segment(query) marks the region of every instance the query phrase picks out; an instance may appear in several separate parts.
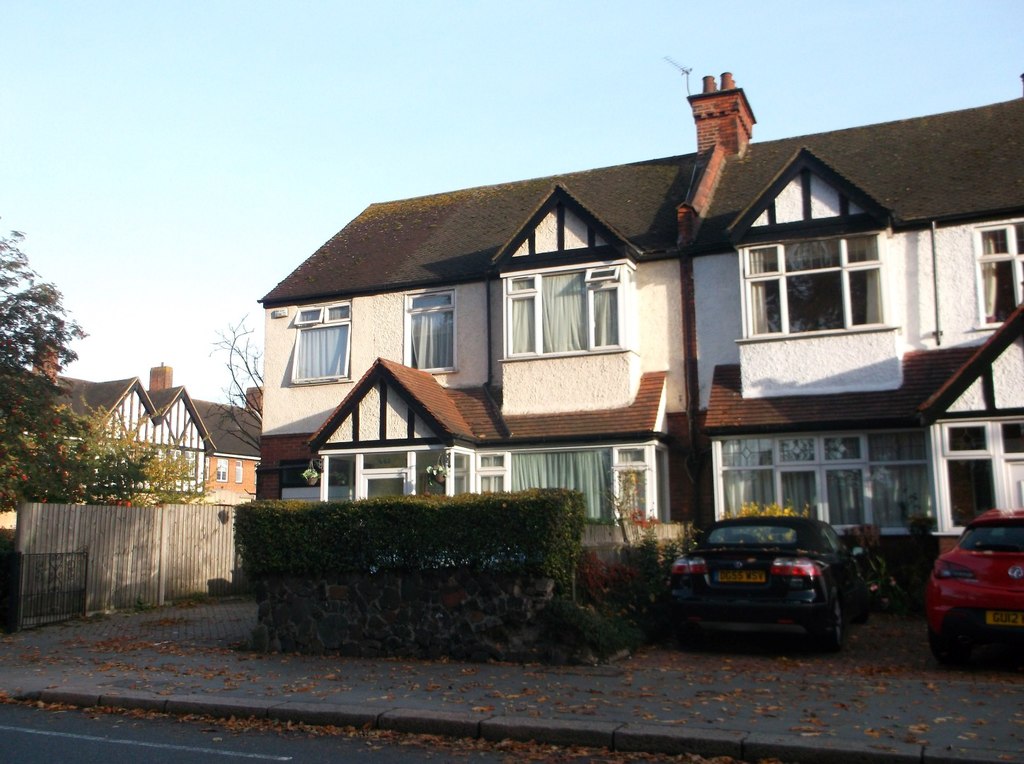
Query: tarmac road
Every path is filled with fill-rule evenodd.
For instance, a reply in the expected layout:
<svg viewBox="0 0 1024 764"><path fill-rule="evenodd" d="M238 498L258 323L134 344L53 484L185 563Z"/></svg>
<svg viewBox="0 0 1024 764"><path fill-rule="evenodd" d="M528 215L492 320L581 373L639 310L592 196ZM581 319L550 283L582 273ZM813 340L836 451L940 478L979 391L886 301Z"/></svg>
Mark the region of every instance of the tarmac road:
<svg viewBox="0 0 1024 764"><path fill-rule="evenodd" d="M1024 762L1024 673L1021 656L998 650L982 650L968 669L940 669L928 655L922 620L875 615L867 625L853 628L842 654L821 654L790 640L728 634L697 654L655 647L611 665L566 667L253 654L238 649L256 623L256 604L245 600L224 600L93 618L0 636L0 696L82 706L108 705L178 714L266 718L493 740L507 739L658 753L692 753L753 761L766 758L811 762Z"/></svg>

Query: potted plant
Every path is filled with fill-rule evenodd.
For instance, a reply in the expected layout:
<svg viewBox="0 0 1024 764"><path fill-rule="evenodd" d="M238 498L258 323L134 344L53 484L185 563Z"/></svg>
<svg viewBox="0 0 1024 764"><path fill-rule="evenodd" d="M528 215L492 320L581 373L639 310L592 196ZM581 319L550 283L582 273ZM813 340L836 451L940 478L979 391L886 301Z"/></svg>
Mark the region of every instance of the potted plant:
<svg viewBox="0 0 1024 764"><path fill-rule="evenodd" d="M426 466L426 470L428 477L428 482L432 485L444 485L447 473L447 468L441 464Z"/></svg>
<svg viewBox="0 0 1024 764"><path fill-rule="evenodd" d="M302 472L302 476L306 481L308 486L315 486L319 479L319 472L311 466Z"/></svg>

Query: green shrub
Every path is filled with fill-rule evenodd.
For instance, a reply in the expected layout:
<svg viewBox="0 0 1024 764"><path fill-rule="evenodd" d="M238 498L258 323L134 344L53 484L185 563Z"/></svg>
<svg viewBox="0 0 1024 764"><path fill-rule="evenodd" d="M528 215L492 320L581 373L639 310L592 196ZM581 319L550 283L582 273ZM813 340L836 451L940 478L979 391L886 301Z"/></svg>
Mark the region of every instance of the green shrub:
<svg viewBox="0 0 1024 764"><path fill-rule="evenodd" d="M418 496L391 497L349 502L327 502L261 501L241 506L236 510L235 539L247 574L252 580L264 575L321 576L328 573L373 572L388 570L425 570L455 567L549 577L567 590L580 553L585 511L583 496L573 491L550 489L508 494L466 494L454 497Z"/></svg>
<svg viewBox="0 0 1024 764"><path fill-rule="evenodd" d="M607 660L623 650L634 650L643 643L644 637L642 631L634 626L627 620L603 614L593 607L584 607L564 598L557 598L548 603L542 613L547 639L565 646L577 654L588 651L601 660Z"/></svg>

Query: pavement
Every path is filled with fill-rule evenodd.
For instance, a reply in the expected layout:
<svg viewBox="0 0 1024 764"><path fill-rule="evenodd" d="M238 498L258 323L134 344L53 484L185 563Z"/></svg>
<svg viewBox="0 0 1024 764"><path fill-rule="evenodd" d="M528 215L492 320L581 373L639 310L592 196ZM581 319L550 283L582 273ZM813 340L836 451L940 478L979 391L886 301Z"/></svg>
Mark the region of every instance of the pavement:
<svg viewBox="0 0 1024 764"><path fill-rule="evenodd" d="M227 599L94 617L0 636L0 699L145 710L170 714L263 719L500 741L511 740L657 754L691 753L706 757L728 756L745 761L775 759L787 762L1024 762L1024 681L1018 667L960 672L924 668L907 671L884 660L892 636L882 624L860 633L858 651L878 654L879 664L845 668L844 660L806 653L792 657L715 650L693 656L668 647L647 649L607 666L555 666L261 654L241 649L256 621L256 603L242 599Z"/></svg>

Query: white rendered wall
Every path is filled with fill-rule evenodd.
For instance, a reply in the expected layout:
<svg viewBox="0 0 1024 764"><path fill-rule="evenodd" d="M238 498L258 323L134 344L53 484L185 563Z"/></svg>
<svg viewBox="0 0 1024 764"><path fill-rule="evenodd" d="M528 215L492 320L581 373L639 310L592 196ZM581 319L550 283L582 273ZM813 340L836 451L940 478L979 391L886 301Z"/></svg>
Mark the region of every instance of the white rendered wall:
<svg viewBox="0 0 1024 764"><path fill-rule="evenodd" d="M405 364L405 291L351 299L350 378L343 381L319 383L295 384L291 381L293 354L297 333L294 323L298 311L296 306L289 306L287 317L274 319L269 309L265 311L265 384L263 422L263 434L272 435L313 432L321 425L378 357ZM457 362L457 372L434 375L440 384L455 387L482 385L487 380L485 290L483 282L455 286L456 314L455 350ZM337 304L338 299L317 304Z"/></svg>
<svg viewBox="0 0 1024 764"><path fill-rule="evenodd" d="M503 365L503 415L537 414L596 410L625 407L632 403L639 386L640 362L637 354L629 351L618 351L606 353L548 357L534 359L505 361Z"/></svg>
<svg viewBox="0 0 1024 764"><path fill-rule="evenodd" d="M741 296L738 257L735 253L695 258L693 265L694 272L700 397L700 408L707 409L715 365L736 365L741 361L737 342L742 336Z"/></svg>
<svg viewBox="0 0 1024 764"><path fill-rule="evenodd" d="M668 412L685 411L685 363L683 331L683 313L679 262L673 259L643 264L638 268L636 286L637 319L635 325L637 331L642 372L667 371L665 400Z"/></svg>

